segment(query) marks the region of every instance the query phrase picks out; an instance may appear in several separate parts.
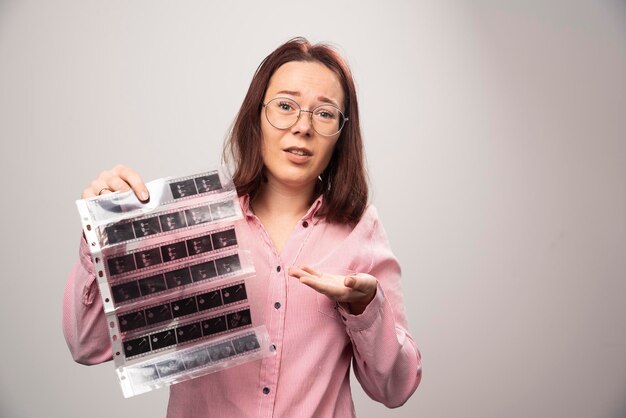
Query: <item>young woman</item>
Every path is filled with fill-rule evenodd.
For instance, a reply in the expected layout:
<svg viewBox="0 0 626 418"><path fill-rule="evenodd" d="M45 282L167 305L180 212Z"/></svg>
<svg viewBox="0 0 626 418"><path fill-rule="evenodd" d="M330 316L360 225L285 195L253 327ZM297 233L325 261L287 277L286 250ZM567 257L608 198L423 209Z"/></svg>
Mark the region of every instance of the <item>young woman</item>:
<svg viewBox="0 0 626 418"><path fill-rule="evenodd" d="M171 386L167 417L354 417L348 372L352 361L356 377L370 397L392 408L402 405L416 389L421 379L420 354L408 331L400 285L400 267L391 250L374 206L369 205L356 94L352 76L343 59L330 47L296 38L274 50L258 67L224 148L224 156L234 164L234 179L245 220L237 234L253 255L256 273L249 295L261 303L252 316L266 325L277 355ZM79 260L70 274L65 292L64 333L75 361L93 365L111 359L111 348L87 244L82 240ZM83 198L119 190L133 189L141 201L149 198L144 182L131 168L119 166L102 173L82 193Z"/></svg>

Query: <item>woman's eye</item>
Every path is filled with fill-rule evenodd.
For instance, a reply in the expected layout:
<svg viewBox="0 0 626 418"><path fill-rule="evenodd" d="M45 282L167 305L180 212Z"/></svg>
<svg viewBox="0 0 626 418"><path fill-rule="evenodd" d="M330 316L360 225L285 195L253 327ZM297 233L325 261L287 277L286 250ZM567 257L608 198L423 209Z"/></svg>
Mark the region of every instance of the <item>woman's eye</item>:
<svg viewBox="0 0 626 418"><path fill-rule="evenodd" d="M317 113L316 111L316 116L321 118L324 119L334 119L335 117L335 113L327 109L320 109Z"/></svg>
<svg viewBox="0 0 626 418"><path fill-rule="evenodd" d="M278 107L282 110L286 111L293 110L293 106L290 104L286 102L280 102L278 105Z"/></svg>

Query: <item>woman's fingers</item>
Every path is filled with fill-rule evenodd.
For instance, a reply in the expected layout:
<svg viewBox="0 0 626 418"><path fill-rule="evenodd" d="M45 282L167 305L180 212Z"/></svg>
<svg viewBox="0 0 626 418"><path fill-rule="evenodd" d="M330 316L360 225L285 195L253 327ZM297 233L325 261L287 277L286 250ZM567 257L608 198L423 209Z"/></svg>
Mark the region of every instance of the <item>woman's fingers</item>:
<svg viewBox="0 0 626 418"><path fill-rule="evenodd" d="M364 293L367 293L377 286L377 280L372 276L368 274L363 273L359 273L351 276L346 276L344 283L345 286Z"/></svg>
<svg viewBox="0 0 626 418"><path fill-rule="evenodd" d="M299 278L299 279L306 276L312 278L312 279L319 278L323 275L321 274L311 268L307 266L297 267L293 266L289 268L288 273L290 275Z"/></svg>
<svg viewBox="0 0 626 418"><path fill-rule="evenodd" d="M100 173L96 179L92 181L88 187L83 192L81 196L83 199L96 196L107 193L118 191L127 191L132 189L138 198L143 201L149 200L149 194L146 186L139 174L129 167L119 165L111 169Z"/></svg>
<svg viewBox="0 0 626 418"><path fill-rule="evenodd" d="M314 276L320 277L322 274L316 271L312 268L308 266L302 266L302 270L303 270L308 273Z"/></svg>
<svg viewBox="0 0 626 418"><path fill-rule="evenodd" d="M107 179L107 187L112 191L127 191L131 189L131 188L128 183L123 180L119 177L115 176L112 176ZM103 191L102 194L103 194L107 191Z"/></svg>
<svg viewBox="0 0 626 418"><path fill-rule="evenodd" d="M85 199L86 198L97 196L102 190L106 189L110 190L108 185L106 181L105 181L99 176L98 178L92 181L89 185L83 192L81 198Z"/></svg>
<svg viewBox="0 0 626 418"><path fill-rule="evenodd" d="M336 288L333 288L329 283L318 278L314 276L307 275L300 277L300 282L312 288L318 292L326 295L330 297L340 297L340 295Z"/></svg>
<svg viewBox="0 0 626 418"><path fill-rule="evenodd" d="M377 285L377 279L369 274L360 273L349 276L337 275L318 272L307 266L301 267L290 267L288 273L292 276L299 279L300 282L327 296L340 302L346 302L369 303L376 291Z"/></svg>
<svg viewBox="0 0 626 418"><path fill-rule="evenodd" d="M300 282L323 294L330 296L334 293L331 288L332 283L328 283L330 282L331 275L321 275L310 268L306 267L289 267L288 274L300 280Z"/></svg>
<svg viewBox="0 0 626 418"><path fill-rule="evenodd" d="M300 282L320 292L325 293L326 289L323 283L318 276L312 274L308 271L303 268L295 267L289 267L288 274L300 280Z"/></svg>
<svg viewBox="0 0 626 418"><path fill-rule="evenodd" d="M131 168L119 165L112 169L113 173L117 174L117 176L128 184L132 189L140 200L145 201L149 199L149 194L144 182L140 175L135 171Z"/></svg>
<svg viewBox="0 0 626 418"><path fill-rule="evenodd" d="M96 196L95 194L89 186L88 188L84 189L81 195L81 199L85 199Z"/></svg>

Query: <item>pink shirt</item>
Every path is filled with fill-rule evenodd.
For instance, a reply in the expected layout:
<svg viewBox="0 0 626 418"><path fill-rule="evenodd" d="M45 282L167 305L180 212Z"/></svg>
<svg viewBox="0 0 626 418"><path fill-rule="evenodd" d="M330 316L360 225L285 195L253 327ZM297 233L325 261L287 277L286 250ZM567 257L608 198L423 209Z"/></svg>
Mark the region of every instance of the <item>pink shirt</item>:
<svg viewBox="0 0 626 418"><path fill-rule="evenodd" d="M253 321L265 324L276 350L276 355L171 386L167 417L355 417L349 382L349 371L352 360L357 379L370 397L390 407L402 406L416 389L421 379L421 356L407 329L407 320L400 285L400 267L390 248L386 235L373 206L369 207L356 227L327 223L315 215L321 204L320 197L297 225L279 255L259 220L250 210L247 197L239 198L245 218L238 230L238 241L252 252L257 277L249 282L249 298L258 302L252 308ZM66 340L74 359L83 364L96 364L112 359L111 346L87 244L82 240L79 260L71 272L65 289L63 326ZM349 271L369 273L379 280L376 296L361 315L353 315L327 297L302 284L287 274L288 266L309 265L319 271L334 273Z"/></svg>

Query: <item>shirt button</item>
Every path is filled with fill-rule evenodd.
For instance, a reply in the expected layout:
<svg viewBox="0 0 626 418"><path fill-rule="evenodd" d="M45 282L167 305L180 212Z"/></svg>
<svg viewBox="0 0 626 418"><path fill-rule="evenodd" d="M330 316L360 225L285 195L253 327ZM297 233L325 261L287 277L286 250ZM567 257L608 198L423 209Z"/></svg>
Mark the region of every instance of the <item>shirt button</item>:
<svg viewBox="0 0 626 418"><path fill-rule="evenodd" d="M277 272L280 272L281 270L281 266L277 266L276 269Z"/></svg>
<svg viewBox="0 0 626 418"><path fill-rule="evenodd" d="M274 306L275 308L276 309L280 309L281 305L280 302L275 302Z"/></svg>
<svg viewBox="0 0 626 418"><path fill-rule="evenodd" d="M268 387L264 387L262 391L263 391L263 393L267 395L268 394L270 393L270 389Z"/></svg>
<svg viewBox="0 0 626 418"><path fill-rule="evenodd" d="M303 225L304 228L307 228L309 224L308 223L307 221L303 221L302 225Z"/></svg>
<svg viewBox="0 0 626 418"><path fill-rule="evenodd" d="M269 348L271 352L277 351L276 350L276 346L275 344L271 344Z"/></svg>

